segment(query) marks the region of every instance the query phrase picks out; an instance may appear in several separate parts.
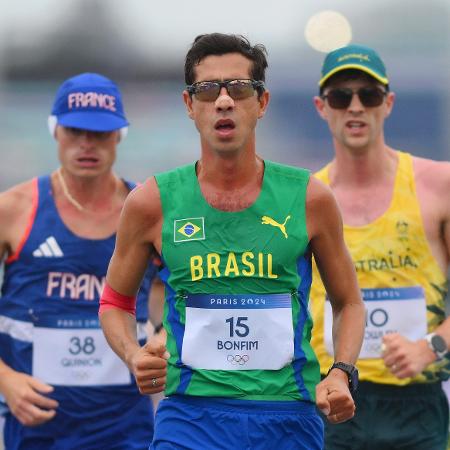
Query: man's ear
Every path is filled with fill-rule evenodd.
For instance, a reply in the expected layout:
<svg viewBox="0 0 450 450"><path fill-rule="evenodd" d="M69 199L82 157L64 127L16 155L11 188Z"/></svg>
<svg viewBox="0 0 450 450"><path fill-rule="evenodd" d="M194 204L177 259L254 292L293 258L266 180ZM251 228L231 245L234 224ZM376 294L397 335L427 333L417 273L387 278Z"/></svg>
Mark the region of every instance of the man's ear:
<svg viewBox="0 0 450 450"><path fill-rule="evenodd" d="M264 90L258 99L260 106L260 110L258 115L258 119L263 117L265 115L270 99L270 93L268 90Z"/></svg>
<svg viewBox="0 0 450 450"><path fill-rule="evenodd" d="M386 109L385 118L387 118L391 113L392 112L395 101L395 93L391 92L388 92L386 98Z"/></svg>
<svg viewBox="0 0 450 450"><path fill-rule="evenodd" d="M321 118L324 120L327 120L327 116L325 108L325 101L319 96L315 96L314 95L313 100L316 110Z"/></svg>
<svg viewBox="0 0 450 450"><path fill-rule="evenodd" d="M188 92L187 90L184 90L182 94L185 105L187 110L188 116L192 119L194 119L194 114L192 106L193 101L191 96Z"/></svg>

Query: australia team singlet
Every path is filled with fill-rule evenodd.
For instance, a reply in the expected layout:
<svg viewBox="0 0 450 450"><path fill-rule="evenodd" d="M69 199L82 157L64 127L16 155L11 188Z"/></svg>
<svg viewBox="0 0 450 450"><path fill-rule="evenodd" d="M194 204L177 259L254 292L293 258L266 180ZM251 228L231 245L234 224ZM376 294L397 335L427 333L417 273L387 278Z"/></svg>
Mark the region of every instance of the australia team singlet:
<svg viewBox="0 0 450 450"><path fill-rule="evenodd" d="M115 235L105 239L94 240L77 237L62 222L53 199L50 177L46 176L34 180L34 201L32 217L20 248L6 260L4 279L0 301L0 358L14 370L32 375L56 388L49 396L60 402L55 418L37 427L22 427L12 415L7 415L5 433L12 449L20 438L29 434L35 439L50 437L65 443L50 448L100 448L88 443L89 438L109 448L126 448L142 448L151 440L153 423L151 400L146 396L141 396L127 367L110 349L103 335L98 318L99 298L101 294L109 261L115 245ZM155 268L151 266L140 289L137 305L137 317L140 340L145 339L145 323L147 319L147 298ZM127 428L136 426L135 421L143 428L128 434ZM84 431L80 436L80 423Z"/></svg>
<svg viewBox="0 0 450 450"><path fill-rule="evenodd" d="M368 225L356 227L344 225L344 236L355 266L367 313L364 341L357 365L361 380L394 385L403 385L415 382L432 382L447 379L450 374L450 361L445 357L443 361L431 365L421 374L414 378L398 379L386 368L381 357L381 345L383 334L397 332L414 341L422 338L445 320L446 277L432 255L425 233L415 187L412 157L408 153L398 152L398 165L391 204L384 214ZM330 302L326 298L325 290L320 278L317 267L313 264L313 284L311 290L311 303L314 321L314 327L312 343L321 364L321 372L325 373L333 362L331 333L332 317ZM316 174L317 178L329 185L329 165Z"/></svg>
<svg viewBox="0 0 450 450"><path fill-rule="evenodd" d="M305 218L305 199L309 175L308 171L266 161L261 192L255 202L248 208L238 212L227 212L216 209L209 205L203 196L197 179L195 163L156 176L161 198L164 221L162 232L162 255L164 269L159 273L166 285L164 324L168 334L167 347L170 354L166 391L166 395L179 394L184 395L274 401L298 400L315 401L315 386L319 380L319 365L309 342L312 324L308 309L308 302L311 279L311 260Z"/></svg>

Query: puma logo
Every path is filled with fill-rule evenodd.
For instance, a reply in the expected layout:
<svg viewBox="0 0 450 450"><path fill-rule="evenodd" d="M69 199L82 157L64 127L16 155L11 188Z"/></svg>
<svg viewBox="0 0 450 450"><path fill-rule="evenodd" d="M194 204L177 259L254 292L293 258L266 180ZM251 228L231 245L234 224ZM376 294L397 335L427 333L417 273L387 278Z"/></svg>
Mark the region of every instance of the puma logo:
<svg viewBox="0 0 450 450"><path fill-rule="evenodd" d="M288 215L283 223L281 224L276 221L270 217L268 216L263 216L262 219L262 224L267 224L279 228L287 240L288 237L285 226L287 222L291 217L292 216Z"/></svg>

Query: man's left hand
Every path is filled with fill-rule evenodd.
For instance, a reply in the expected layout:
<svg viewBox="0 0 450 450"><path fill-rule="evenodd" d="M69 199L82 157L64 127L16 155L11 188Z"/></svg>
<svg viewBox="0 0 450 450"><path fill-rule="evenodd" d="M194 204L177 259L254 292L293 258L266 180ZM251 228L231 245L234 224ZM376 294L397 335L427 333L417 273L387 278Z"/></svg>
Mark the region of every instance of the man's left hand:
<svg viewBox="0 0 450 450"><path fill-rule="evenodd" d="M425 339L421 339L415 342L411 341L405 337L397 333L388 334L383 337L382 357L386 366L396 378L402 379L415 376L419 374L430 364L436 360L436 356L433 351L429 348L428 344Z"/></svg>

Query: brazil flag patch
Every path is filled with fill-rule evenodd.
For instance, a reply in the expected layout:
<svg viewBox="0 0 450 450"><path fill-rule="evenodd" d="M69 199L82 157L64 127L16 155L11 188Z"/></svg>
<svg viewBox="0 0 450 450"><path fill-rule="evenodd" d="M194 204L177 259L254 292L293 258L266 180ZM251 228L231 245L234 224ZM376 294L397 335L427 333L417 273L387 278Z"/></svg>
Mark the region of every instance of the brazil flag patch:
<svg viewBox="0 0 450 450"><path fill-rule="evenodd" d="M201 240L205 239L204 221L204 217L195 218L179 219L174 221L174 242L180 242L196 240Z"/></svg>

